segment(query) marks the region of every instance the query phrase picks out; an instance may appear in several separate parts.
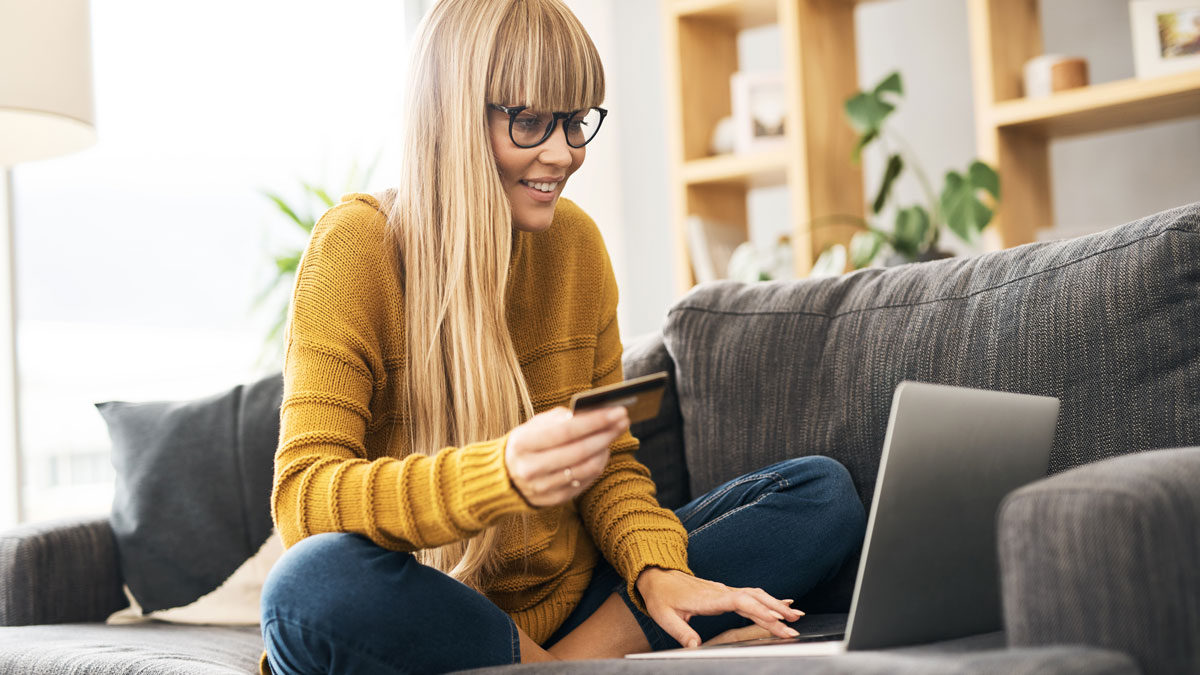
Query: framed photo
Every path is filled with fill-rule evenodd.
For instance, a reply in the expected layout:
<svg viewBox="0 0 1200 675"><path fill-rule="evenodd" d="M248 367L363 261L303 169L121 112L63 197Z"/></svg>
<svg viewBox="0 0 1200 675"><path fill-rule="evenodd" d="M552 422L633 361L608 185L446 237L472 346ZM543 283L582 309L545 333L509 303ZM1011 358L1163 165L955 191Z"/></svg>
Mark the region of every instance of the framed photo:
<svg viewBox="0 0 1200 675"><path fill-rule="evenodd" d="M1200 0L1132 0L1130 7L1136 73L1138 78L1146 78L1186 71L1200 69Z"/></svg>
<svg viewBox="0 0 1200 675"><path fill-rule="evenodd" d="M781 72L736 72L731 79L732 110L735 129L735 153L755 152L780 147L786 143L785 129L786 109L784 80Z"/></svg>

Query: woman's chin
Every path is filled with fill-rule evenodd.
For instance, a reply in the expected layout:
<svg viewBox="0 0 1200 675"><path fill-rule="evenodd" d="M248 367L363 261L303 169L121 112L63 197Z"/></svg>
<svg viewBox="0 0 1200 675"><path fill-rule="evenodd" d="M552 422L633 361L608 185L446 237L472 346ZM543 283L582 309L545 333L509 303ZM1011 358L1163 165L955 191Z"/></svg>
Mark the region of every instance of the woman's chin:
<svg viewBox="0 0 1200 675"><path fill-rule="evenodd" d="M534 233L542 232L549 228L553 222L553 213L551 212L550 217L542 218L514 218L513 223L513 228L520 231Z"/></svg>

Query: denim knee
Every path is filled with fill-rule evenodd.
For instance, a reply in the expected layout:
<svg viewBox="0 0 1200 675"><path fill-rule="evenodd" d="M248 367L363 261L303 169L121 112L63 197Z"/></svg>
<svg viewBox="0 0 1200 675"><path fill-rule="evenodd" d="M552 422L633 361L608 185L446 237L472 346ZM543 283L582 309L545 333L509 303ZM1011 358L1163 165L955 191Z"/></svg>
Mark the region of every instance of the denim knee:
<svg viewBox="0 0 1200 675"><path fill-rule="evenodd" d="M867 515L853 480L847 468L832 458L821 457L827 469L826 479L830 484L829 490L834 496L831 517L836 519L842 525L839 529L847 535L844 544L847 555L861 546L865 534Z"/></svg>
<svg viewBox="0 0 1200 675"><path fill-rule="evenodd" d="M866 525L866 512L850 474L844 465L831 457L815 455L790 460L800 474L798 482L810 483L809 495L823 503L822 518L825 523L825 531L833 535L838 550L846 557L857 549L863 542Z"/></svg>
<svg viewBox="0 0 1200 675"><path fill-rule="evenodd" d="M441 572L419 563L411 553L384 549L360 534L326 533L307 537L290 548L276 563L265 582L262 597L262 626L269 657L295 667L282 667L281 672L336 672L340 673L439 672L519 662L519 636L512 620L486 597ZM463 627L474 629L471 651L461 649Z"/></svg>
<svg viewBox="0 0 1200 675"><path fill-rule="evenodd" d="M265 579L261 599L263 620L277 616L304 616L318 622L338 614L337 601L341 594L329 591L345 587L361 568L364 555L373 544L361 536L347 533L323 533L304 538L288 549L274 565Z"/></svg>

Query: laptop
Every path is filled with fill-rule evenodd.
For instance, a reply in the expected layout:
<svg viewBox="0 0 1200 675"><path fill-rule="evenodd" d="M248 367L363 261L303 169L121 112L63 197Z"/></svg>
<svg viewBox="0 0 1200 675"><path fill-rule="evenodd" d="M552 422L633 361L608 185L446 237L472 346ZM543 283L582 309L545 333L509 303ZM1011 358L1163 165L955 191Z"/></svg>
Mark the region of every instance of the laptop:
<svg viewBox="0 0 1200 675"><path fill-rule="evenodd" d="M804 656L826 655L934 642L1002 630L996 538L997 509L1006 493L1046 475L1060 403L1057 398L903 381L894 394L846 630L788 638L775 637L627 655L631 659Z"/></svg>

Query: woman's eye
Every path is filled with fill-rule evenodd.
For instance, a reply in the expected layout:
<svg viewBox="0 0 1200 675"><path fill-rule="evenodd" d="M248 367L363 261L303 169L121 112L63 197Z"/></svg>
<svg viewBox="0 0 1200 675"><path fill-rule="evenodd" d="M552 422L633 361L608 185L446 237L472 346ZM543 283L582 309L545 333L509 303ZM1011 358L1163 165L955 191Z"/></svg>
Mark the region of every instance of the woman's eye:
<svg viewBox="0 0 1200 675"><path fill-rule="evenodd" d="M535 116L520 115L515 118L514 122L514 126L524 130L530 130L534 129L538 126L539 122L538 118Z"/></svg>

